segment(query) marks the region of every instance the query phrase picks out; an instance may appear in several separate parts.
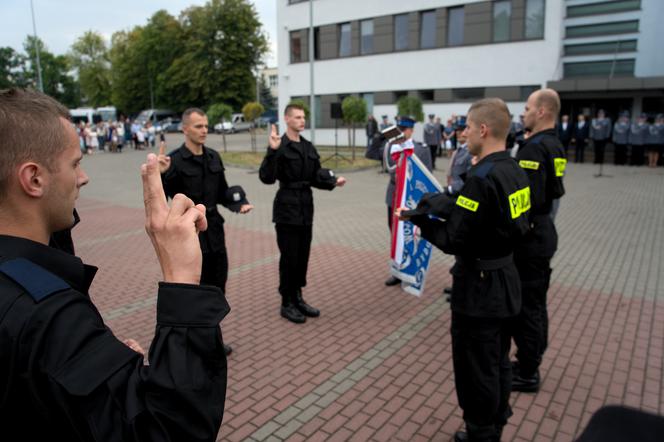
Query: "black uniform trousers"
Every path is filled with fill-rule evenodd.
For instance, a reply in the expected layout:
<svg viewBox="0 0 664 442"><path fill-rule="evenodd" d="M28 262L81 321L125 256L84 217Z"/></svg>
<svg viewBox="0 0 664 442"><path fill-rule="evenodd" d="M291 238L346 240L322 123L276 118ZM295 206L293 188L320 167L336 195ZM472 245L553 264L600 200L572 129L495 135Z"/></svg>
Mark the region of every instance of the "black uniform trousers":
<svg viewBox="0 0 664 442"><path fill-rule="evenodd" d="M593 141L594 149L594 163L597 164L602 164L604 161L605 148L607 143L607 140L595 140Z"/></svg>
<svg viewBox="0 0 664 442"><path fill-rule="evenodd" d="M509 354L511 338L509 328L510 319L496 318L482 318L472 317L452 311L452 320L451 331L455 385L459 404L463 411L463 416L470 441L499 441L502 430L512 412L509 402L512 374Z"/></svg>
<svg viewBox="0 0 664 442"><path fill-rule="evenodd" d="M437 145L428 145L431 154L432 170L436 169L435 168L436 157L437 155L439 146Z"/></svg>
<svg viewBox="0 0 664 442"><path fill-rule="evenodd" d="M630 164L633 165L640 166L644 164L645 145L631 145L631 153Z"/></svg>
<svg viewBox="0 0 664 442"><path fill-rule="evenodd" d="M275 225L277 239L277 243L280 251L279 274L280 278L279 291L282 296L282 305L294 303L296 293L307 284L306 277L311 246L312 236L312 225L296 225L277 223Z"/></svg>
<svg viewBox="0 0 664 442"><path fill-rule="evenodd" d="M614 144L615 148L614 163L616 165L625 165L627 162L627 145L625 144Z"/></svg>
<svg viewBox="0 0 664 442"><path fill-rule="evenodd" d="M220 288L224 294L226 293L225 288L228 276L228 259L225 247L220 251L203 253L202 258L201 285L212 285Z"/></svg>
<svg viewBox="0 0 664 442"><path fill-rule="evenodd" d="M548 342L548 326L547 293L551 277L550 258L519 256L515 254L515 264L519 272L521 283L522 303L521 312L512 322L512 333L517 349L516 357L519 362L519 371L522 376L529 377L535 373L540 364Z"/></svg>
<svg viewBox="0 0 664 442"><path fill-rule="evenodd" d="M575 162L578 163L583 163L584 161L585 150L586 144L585 140L578 140L577 138L575 146Z"/></svg>

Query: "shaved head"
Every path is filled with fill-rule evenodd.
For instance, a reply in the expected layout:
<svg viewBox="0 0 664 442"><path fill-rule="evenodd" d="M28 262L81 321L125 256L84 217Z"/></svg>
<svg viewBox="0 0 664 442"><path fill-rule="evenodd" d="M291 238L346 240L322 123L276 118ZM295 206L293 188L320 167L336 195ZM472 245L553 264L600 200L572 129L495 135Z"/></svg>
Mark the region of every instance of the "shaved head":
<svg viewBox="0 0 664 442"><path fill-rule="evenodd" d="M473 103L468 112L468 118L478 125L484 124L488 127L491 134L496 140L505 140L509 132L511 120L509 111L504 101L498 98L486 98Z"/></svg>
<svg viewBox="0 0 664 442"><path fill-rule="evenodd" d="M550 116L557 119L561 107L560 100L558 93L554 90L549 88L545 88L537 91L533 92L535 107L546 109L546 112L550 114Z"/></svg>

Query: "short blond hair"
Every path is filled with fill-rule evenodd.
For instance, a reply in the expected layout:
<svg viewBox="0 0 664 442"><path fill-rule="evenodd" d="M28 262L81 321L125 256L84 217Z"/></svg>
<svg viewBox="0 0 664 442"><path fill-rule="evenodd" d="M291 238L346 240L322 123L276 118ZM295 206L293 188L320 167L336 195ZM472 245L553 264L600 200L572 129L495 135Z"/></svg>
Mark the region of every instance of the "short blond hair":
<svg viewBox="0 0 664 442"><path fill-rule="evenodd" d="M484 124L490 128L491 135L495 138L501 140L505 140L509 132L511 120L509 111L504 101L498 98L487 98L475 102L471 106L468 112L468 118L478 124Z"/></svg>
<svg viewBox="0 0 664 442"><path fill-rule="evenodd" d="M32 161L42 164L48 171L57 171L55 158L68 147L66 127L62 120L70 120L69 110L56 100L36 90L14 88L0 91L0 199L5 196L13 168L27 161Z"/></svg>

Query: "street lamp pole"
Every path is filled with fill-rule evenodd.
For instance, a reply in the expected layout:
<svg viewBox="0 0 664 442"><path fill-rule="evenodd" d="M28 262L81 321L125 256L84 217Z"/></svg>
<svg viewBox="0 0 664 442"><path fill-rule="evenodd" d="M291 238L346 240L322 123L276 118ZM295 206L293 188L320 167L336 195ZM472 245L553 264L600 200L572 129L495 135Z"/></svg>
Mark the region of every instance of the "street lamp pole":
<svg viewBox="0 0 664 442"><path fill-rule="evenodd" d="M38 76L38 87L41 92L44 92L43 85L42 74L41 70L40 57L39 45L39 41L37 37L36 25L34 11L33 1L31 0L30 2L32 15L33 29L35 44L36 56L36 60Z"/></svg>
<svg viewBox="0 0 664 442"><path fill-rule="evenodd" d="M310 4L309 13L310 17L309 30L309 56L310 78L310 112L311 143L315 144L316 114L316 108L314 86L314 38L313 15L313 0L310 0Z"/></svg>

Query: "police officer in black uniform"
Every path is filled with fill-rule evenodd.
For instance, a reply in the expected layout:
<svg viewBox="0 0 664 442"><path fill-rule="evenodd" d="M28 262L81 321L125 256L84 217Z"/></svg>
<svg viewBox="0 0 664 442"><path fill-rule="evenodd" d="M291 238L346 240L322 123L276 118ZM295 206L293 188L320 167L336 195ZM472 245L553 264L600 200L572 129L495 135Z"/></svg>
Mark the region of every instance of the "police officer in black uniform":
<svg viewBox="0 0 664 442"><path fill-rule="evenodd" d="M196 108L189 108L183 114L182 119L185 141L181 147L167 155L160 152L159 160L165 194L170 198L179 193L186 195L196 203L205 205L208 228L205 232L200 232L199 236L203 257L201 284L218 286L224 293L228 275L228 258L225 244L224 219L216 208L220 204L237 213L246 214L254 207L248 203L244 190L239 186L229 187L225 175L223 163L218 153L204 145L208 131L208 120L203 110ZM233 350L226 343L224 347L228 356ZM159 148L163 150L163 145Z"/></svg>
<svg viewBox="0 0 664 442"><path fill-rule="evenodd" d="M517 347L515 371L512 387L512 391L533 392L538 391L540 384L539 366L548 343L548 316L546 302L551 273L550 262L557 248L558 237L551 214L554 201L564 195L563 179L567 162L562 144L558 138L555 126L560 108L560 101L557 93L551 89L542 89L532 93L527 101L524 116L525 128L533 132L516 154L516 161L527 174L530 182L532 206L529 219L531 226L530 232L515 251L515 261L521 279L522 293L522 309L513 326L513 337Z"/></svg>
<svg viewBox="0 0 664 442"><path fill-rule="evenodd" d="M511 377L509 320L519 313L521 302L519 277L513 261L514 248L528 230L528 214L530 206L528 179L506 150L506 140L510 126L510 118L507 106L501 99L484 99L473 104L468 112L465 132L470 153L478 157L478 161L468 172L466 181L457 198L443 194L425 194L415 210L405 211L398 209L402 219L409 219L421 228L422 236L446 253L456 255L458 259L453 272L452 313L452 347L456 389L467 432L457 432L455 441L499 441L504 426L512 413L509 404ZM439 219L429 217L435 214Z"/></svg>
<svg viewBox="0 0 664 442"><path fill-rule="evenodd" d="M290 104L286 107L284 115L287 128L286 133L281 137L277 134L276 126L272 126L268 149L259 171L259 179L266 184L272 184L279 180L279 188L274 199L273 216L280 253L279 274L279 292L282 297L281 316L294 323L304 323L307 317L319 317L320 311L306 303L303 298L302 289L307 284L306 277L312 238L313 210L314 212L312 188L331 190L346 183L346 178L336 177L331 170L321 168L320 157L313 144L299 134L305 127L305 117L304 108L297 104Z"/></svg>
<svg viewBox="0 0 664 442"><path fill-rule="evenodd" d="M218 433L224 410L227 369L219 323L230 310L222 292L216 287L198 285L202 259L196 231L206 229L205 210L183 195L176 196L170 210L163 192L156 155L150 154L142 170L147 229L163 271L164 281L159 284L156 331L150 350L150 365L145 365L143 356L118 340L103 321L88 292L97 269L66 252L47 246L51 234L72 227L75 200L88 179L80 164L82 153L66 107L36 91L0 91L0 280L0 425L4 433L23 440L108 441L151 441L214 440Z"/></svg>

